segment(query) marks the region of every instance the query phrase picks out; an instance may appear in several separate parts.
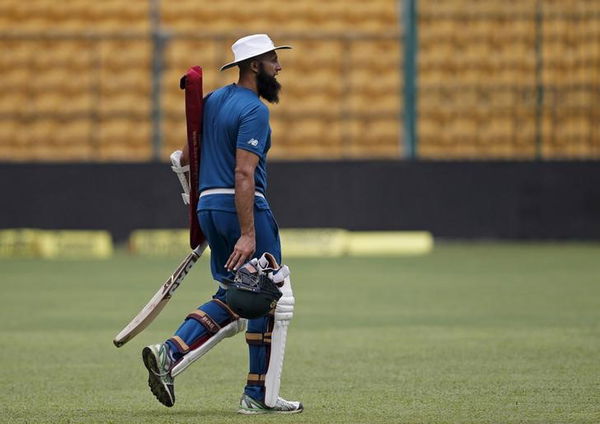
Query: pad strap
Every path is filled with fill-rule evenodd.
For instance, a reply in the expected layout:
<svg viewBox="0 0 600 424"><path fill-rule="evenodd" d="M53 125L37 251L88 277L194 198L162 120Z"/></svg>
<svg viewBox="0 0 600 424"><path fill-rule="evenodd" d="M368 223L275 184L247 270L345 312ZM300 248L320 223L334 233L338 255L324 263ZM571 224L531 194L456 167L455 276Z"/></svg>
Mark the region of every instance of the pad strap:
<svg viewBox="0 0 600 424"><path fill-rule="evenodd" d="M254 374L250 373L248 374L247 383L249 385L260 386L264 386L265 384L265 379L266 375L264 374Z"/></svg>
<svg viewBox="0 0 600 424"><path fill-rule="evenodd" d="M262 346L270 346L271 344L272 332L260 333L254 333L246 332L246 341L249 345Z"/></svg>
<svg viewBox="0 0 600 424"><path fill-rule="evenodd" d="M190 349L188 345L178 336L173 336L173 337L169 339L177 349L179 353L184 354L186 354L189 350Z"/></svg>
<svg viewBox="0 0 600 424"><path fill-rule="evenodd" d="M221 328L217 322L205 312L201 310L196 309L185 318L188 319L193 319L195 320L205 327L207 331L211 334L216 334Z"/></svg>

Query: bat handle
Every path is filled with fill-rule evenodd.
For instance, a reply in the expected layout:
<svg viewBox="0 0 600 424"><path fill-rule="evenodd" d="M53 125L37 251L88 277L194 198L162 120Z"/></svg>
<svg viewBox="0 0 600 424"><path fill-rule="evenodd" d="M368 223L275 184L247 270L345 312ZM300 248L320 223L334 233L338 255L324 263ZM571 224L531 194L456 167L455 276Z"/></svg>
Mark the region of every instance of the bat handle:
<svg viewBox="0 0 600 424"><path fill-rule="evenodd" d="M206 241L204 241L195 248L194 247L193 253L199 258L203 253L207 247L208 246L208 242Z"/></svg>

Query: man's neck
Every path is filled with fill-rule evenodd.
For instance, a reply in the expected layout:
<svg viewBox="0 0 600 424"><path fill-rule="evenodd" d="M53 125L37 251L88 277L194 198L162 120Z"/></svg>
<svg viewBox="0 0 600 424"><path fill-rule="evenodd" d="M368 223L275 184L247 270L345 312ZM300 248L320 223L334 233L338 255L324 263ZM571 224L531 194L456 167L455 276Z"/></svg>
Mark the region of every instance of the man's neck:
<svg viewBox="0 0 600 424"><path fill-rule="evenodd" d="M238 81L238 85L251 90L257 94L258 94L257 84L256 83L256 79L253 74L248 73L240 76Z"/></svg>

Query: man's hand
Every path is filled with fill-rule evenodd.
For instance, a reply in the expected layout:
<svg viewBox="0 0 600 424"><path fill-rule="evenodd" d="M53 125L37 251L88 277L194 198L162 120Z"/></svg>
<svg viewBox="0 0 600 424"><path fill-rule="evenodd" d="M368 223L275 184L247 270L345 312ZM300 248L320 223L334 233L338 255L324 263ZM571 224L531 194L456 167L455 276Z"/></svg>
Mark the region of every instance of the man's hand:
<svg viewBox="0 0 600 424"><path fill-rule="evenodd" d="M232 270L235 271L245 263L252 256L255 251L256 246L255 239L255 234L254 233L250 234L242 234L238 240L231 255L230 256L225 266L226 269L230 271Z"/></svg>

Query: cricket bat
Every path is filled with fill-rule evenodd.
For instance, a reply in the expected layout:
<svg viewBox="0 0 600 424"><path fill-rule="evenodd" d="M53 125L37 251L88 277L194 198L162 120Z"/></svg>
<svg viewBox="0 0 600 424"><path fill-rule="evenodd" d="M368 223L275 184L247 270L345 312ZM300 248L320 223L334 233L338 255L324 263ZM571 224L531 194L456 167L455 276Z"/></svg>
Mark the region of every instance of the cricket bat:
<svg viewBox="0 0 600 424"><path fill-rule="evenodd" d="M181 263L173 273L150 300L141 310L114 338L113 343L117 348L122 346L146 328L160 313L196 262L201 256L207 246L207 242L203 242L194 249Z"/></svg>
<svg viewBox="0 0 600 424"><path fill-rule="evenodd" d="M116 347L122 346L142 331L157 317L168 302L175 291L204 251L208 244L199 224L196 212L198 200L198 181L201 137L202 132L203 110L202 67L192 66L180 80L180 88L185 90L185 105L187 133L188 137L187 141L189 153L190 173L189 187L190 191L190 202L188 210L190 230L190 245L193 250L183 261L171 276L160 288L144 307L121 332L116 335L113 342Z"/></svg>

